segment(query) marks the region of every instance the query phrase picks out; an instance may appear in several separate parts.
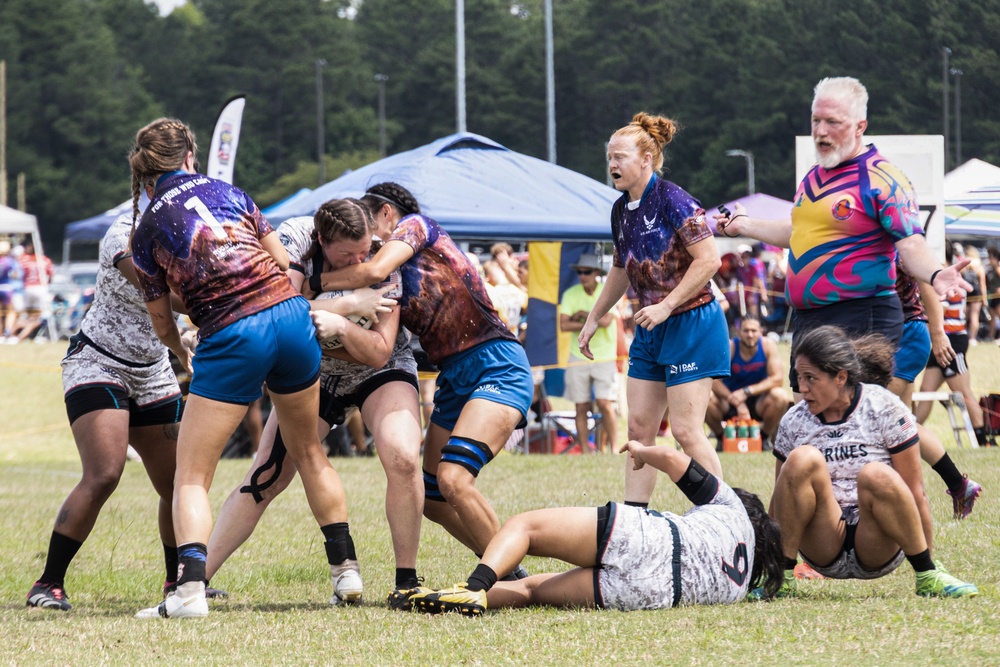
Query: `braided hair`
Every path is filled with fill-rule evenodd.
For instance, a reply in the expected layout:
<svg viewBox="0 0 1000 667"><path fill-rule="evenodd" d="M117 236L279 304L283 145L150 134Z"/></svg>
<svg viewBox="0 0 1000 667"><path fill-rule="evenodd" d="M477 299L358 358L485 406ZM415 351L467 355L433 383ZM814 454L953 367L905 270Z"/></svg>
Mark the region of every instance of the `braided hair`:
<svg viewBox="0 0 1000 667"><path fill-rule="evenodd" d="M139 217L139 201L142 189L146 187L154 187L157 179L164 173L182 168L189 152L197 158L197 146L194 134L186 124L173 118L159 118L137 131L134 144L130 150L128 157L132 178L133 212L133 224Z"/></svg>
<svg viewBox="0 0 1000 667"><path fill-rule="evenodd" d="M401 216L420 213L420 206L413 194L406 188L394 182L383 182L370 187L360 201L368 207L369 211L373 214L378 211L383 204L388 203L398 210Z"/></svg>
<svg viewBox="0 0 1000 667"><path fill-rule="evenodd" d="M319 250L320 244L329 244L340 239L357 240L374 231L374 223L370 211L361 201L351 198L330 200L322 205L314 215L314 228L311 235L313 243L303 259L311 259Z"/></svg>

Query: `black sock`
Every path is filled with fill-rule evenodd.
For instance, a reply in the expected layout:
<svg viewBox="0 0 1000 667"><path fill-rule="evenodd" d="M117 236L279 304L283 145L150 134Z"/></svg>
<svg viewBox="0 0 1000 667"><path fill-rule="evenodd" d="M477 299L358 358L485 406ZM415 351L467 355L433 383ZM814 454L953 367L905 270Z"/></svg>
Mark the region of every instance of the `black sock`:
<svg viewBox="0 0 1000 667"><path fill-rule="evenodd" d="M326 540L325 547L329 564L334 565L342 563L346 560L357 560L354 544L349 532L349 526L347 522L340 522L320 527Z"/></svg>
<svg viewBox="0 0 1000 667"><path fill-rule="evenodd" d="M915 571L915 572L919 573L937 569L931 558L931 554L929 549L925 549L924 551L914 555L907 555L906 557Z"/></svg>
<svg viewBox="0 0 1000 667"><path fill-rule="evenodd" d="M792 558L784 557L784 570L794 570L797 564L797 558Z"/></svg>
<svg viewBox="0 0 1000 667"><path fill-rule="evenodd" d="M489 591L497 581L497 575L495 571L485 564L480 563L469 577L467 583L466 588L471 591Z"/></svg>
<svg viewBox="0 0 1000 667"><path fill-rule="evenodd" d="M988 446L988 440L985 426L973 429L977 439L977 443L981 446Z"/></svg>
<svg viewBox="0 0 1000 667"><path fill-rule="evenodd" d="M178 545L177 549L179 560L177 586L193 581L204 582L206 577L207 545L200 543L189 543L184 545Z"/></svg>
<svg viewBox="0 0 1000 667"><path fill-rule="evenodd" d="M417 584L417 579L416 568L395 568L395 584L397 588L412 587Z"/></svg>
<svg viewBox="0 0 1000 667"><path fill-rule="evenodd" d="M949 490L954 494L962 492L964 484L964 478L946 452L943 457L935 464L931 467L942 479Z"/></svg>
<svg viewBox="0 0 1000 667"><path fill-rule="evenodd" d="M57 585L63 587L65 575L69 565L83 544L53 530L50 540L44 572L38 581Z"/></svg>
<svg viewBox="0 0 1000 667"><path fill-rule="evenodd" d="M649 503L647 502L629 501L625 500L624 505L633 507L637 507L645 509L648 508Z"/></svg>
<svg viewBox="0 0 1000 667"><path fill-rule="evenodd" d="M177 547L169 546L165 544L163 546L164 553L166 574L165 579L167 583L175 583L177 580L177 574L179 559Z"/></svg>

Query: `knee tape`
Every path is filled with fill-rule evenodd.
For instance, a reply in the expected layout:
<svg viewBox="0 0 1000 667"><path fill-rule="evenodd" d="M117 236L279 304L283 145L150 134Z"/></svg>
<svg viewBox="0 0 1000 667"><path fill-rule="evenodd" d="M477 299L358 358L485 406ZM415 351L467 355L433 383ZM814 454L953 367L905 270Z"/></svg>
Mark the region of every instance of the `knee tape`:
<svg viewBox="0 0 1000 667"><path fill-rule="evenodd" d="M478 477L480 470L493 459L494 455L488 446L482 442L466 438L452 436L442 450L441 461L460 465L468 470L474 477Z"/></svg>
<svg viewBox="0 0 1000 667"><path fill-rule="evenodd" d="M445 500L439 489L436 476L424 471L423 472L423 477L425 493L425 500L440 502L445 502Z"/></svg>
<svg viewBox="0 0 1000 667"><path fill-rule="evenodd" d="M240 492L252 495L257 505L264 500L262 493L276 482L280 476L283 468L283 463L287 452L281 436L280 429L275 433L275 438L269 458L255 470L251 476L250 484L240 488ZM260 477L273 467L273 472L268 479L261 482Z"/></svg>

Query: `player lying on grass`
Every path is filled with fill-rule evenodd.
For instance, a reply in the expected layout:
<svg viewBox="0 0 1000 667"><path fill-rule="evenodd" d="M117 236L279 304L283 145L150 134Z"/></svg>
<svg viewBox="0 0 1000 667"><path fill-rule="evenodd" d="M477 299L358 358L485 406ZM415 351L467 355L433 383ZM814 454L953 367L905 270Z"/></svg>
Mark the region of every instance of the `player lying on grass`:
<svg viewBox="0 0 1000 667"><path fill-rule="evenodd" d="M647 447L634 440L625 445L637 470L648 465L667 474L696 506L681 516L612 502L600 508L557 508L532 511L510 518L491 541L481 561L466 582L445 590L419 589L408 597L410 610L433 613L457 611L469 616L481 615L486 609L535 605L612 608L623 610L657 609L686 604L727 604L741 601L755 585L775 594L781 584L781 542L778 527L767 515L757 495L728 486L682 452L666 447ZM519 581L497 582L497 573L510 571L527 555L556 558L578 566L566 572L533 575Z"/></svg>

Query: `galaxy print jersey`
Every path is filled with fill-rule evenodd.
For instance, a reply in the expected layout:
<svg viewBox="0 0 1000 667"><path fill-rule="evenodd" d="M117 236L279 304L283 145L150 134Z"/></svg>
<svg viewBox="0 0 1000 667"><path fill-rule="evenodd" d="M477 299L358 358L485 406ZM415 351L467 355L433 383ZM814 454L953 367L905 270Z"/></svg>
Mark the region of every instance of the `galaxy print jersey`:
<svg viewBox="0 0 1000 667"><path fill-rule="evenodd" d="M400 220L389 240L401 241L413 248L415 254L401 267L402 278L401 321L410 332L418 337L431 362L437 364L453 355L493 339L516 340L496 311L476 268L436 221L421 215L409 215Z"/></svg>
<svg viewBox="0 0 1000 667"><path fill-rule="evenodd" d="M681 282L693 259L686 247L704 239L713 237L705 218L705 213L699 202L674 183L660 179L655 173L639 202L629 202L627 192L613 204L611 216L612 233L615 249L614 266L624 269L638 297L640 308L659 303ZM672 314L678 314L714 300L708 282L694 297L673 309Z"/></svg>
<svg viewBox="0 0 1000 667"><path fill-rule="evenodd" d="M282 244L288 252L291 268L304 274L306 285L313 274L313 264L312 257L306 258L313 244L312 233L315 227L313 216L303 216L288 219L281 224L276 231ZM367 379L367 372L374 370L367 366L340 359L324 354L321 360L321 373L324 377L331 376L353 376ZM400 357L405 357L409 349L410 335L404 327L400 324L390 358L385 368L398 368ZM400 282L400 273L394 270L386 281L372 287L398 286ZM386 294L386 298L399 298L394 289ZM330 388L331 393L340 394Z"/></svg>
<svg viewBox="0 0 1000 667"><path fill-rule="evenodd" d="M156 300L172 290L182 298L192 322L199 327L199 337L203 338L242 318L262 311L298 295L287 277L261 245L259 240L274 230L246 193L224 182L198 174L175 172L160 180L151 202L136 228L132 241L133 259L145 301Z"/></svg>
<svg viewBox="0 0 1000 667"><path fill-rule="evenodd" d="M897 260L896 267L897 275L895 289L901 302L905 322L918 321L926 322L927 318L921 295L918 281L905 271L901 264Z"/></svg>
<svg viewBox="0 0 1000 667"><path fill-rule="evenodd" d="M781 420L774 443L773 454L784 462L793 449L800 446L811 445L823 453L832 481L835 498L841 507L858 506L857 476L864 465L870 462L881 462L891 466L891 456L919 443L915 417L894 394L879 385L858 384L854 399L843 420L827 424L821 416L811 414L805 401L801 401L791 408Z"/></svg>
<svg viewBox="0 0 1000 667"><path fill-rule="evenodd" d="M870 146L866 152L830 170L815 165L798 186L793 207L786 291L789 300L796 309L816 308L847 300L892 295L895 288L895 242L916 234L922 234L914 189L905 175Z"/></svg>
<svg viewBox="0 0 1000 667"><path fill-rule="evenodd" d="M151 365L167 356L167 351L156 335L139 289L127 280L116 266L129 251L129 239L132 228L132 212L120 215L108 229L100 244L98 272L94 299L81 324L81 331L100 348L134 364Z"/></svg>

